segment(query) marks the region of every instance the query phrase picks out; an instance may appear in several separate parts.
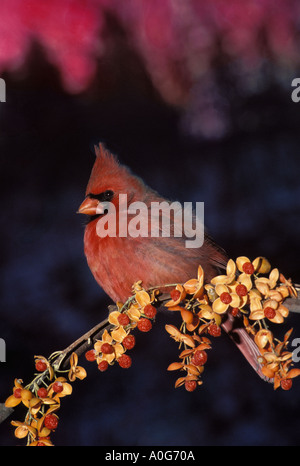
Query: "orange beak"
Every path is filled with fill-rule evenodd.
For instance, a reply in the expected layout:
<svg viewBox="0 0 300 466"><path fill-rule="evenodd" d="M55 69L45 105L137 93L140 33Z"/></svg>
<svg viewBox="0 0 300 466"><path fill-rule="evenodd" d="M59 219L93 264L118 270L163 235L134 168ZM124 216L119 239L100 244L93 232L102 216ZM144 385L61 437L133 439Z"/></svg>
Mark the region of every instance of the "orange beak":
<svg viewBox="0 0 300 466"><path fill-rule="evenodd" d="M92 216L97 214L99 210L99 202L97 199L93 199L88 197L87 196L80 206L77 212L78 213Z"/></svg>

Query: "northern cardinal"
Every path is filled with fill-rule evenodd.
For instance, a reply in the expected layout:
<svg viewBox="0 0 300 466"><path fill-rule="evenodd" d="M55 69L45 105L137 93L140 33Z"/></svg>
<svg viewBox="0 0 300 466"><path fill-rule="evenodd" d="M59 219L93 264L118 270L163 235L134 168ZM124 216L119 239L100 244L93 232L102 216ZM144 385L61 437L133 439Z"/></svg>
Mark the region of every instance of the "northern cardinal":
<svg viewBox="0 0 300 466"><path fill-rule="evenodd" d="M121 198L125 193L130 203L139 201L150 207L151 203L166 201L160 195L145 185L141 179L132 174L128 168L119 164L118 160L101 144L95 148L96 158L86 190L86 197L77 212L88 215L88 222L85 229L84 240L84 249L89 267L96 280L102 288L115 302L119 301L124 302L132 295L132 285L140 279L146 289L155 286L176 283L183 283L196 275L200 263L208 281L214 276L219 274L221 269L226 267L227 261L226 253L205 233L203 246L196 248L186 248L184 237L133 237L129 235L120 237L117 226L116 235L100 237L97 231L97 221L105 216L109 222L109 216L116 213L118 217L121 213L122 205ZM233 339L248 361L261 377L265 378L260 371L257 359L259 353L255 344L244 328L235 328L232 317L227 315L222 325L226 331ZM113 204L116 208L111 212L107 211L107 203Z"/></svg>

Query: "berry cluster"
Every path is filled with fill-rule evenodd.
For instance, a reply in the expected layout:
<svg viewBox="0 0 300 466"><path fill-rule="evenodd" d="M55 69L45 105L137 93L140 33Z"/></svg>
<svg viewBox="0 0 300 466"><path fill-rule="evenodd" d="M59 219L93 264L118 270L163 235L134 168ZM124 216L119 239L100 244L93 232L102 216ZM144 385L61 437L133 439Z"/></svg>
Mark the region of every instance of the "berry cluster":
<svg viewBox="0 0 300 466"><path fill-rule="evenodd" d="M132 360L130 356L125 354L127 350L131 350L135 345L135 336L129 333L135 328L144 333L152 330L152 323L156 316L157 310L153 303L154 303L157 292L148 293L139 285L134 295L124 304L117 303L119 310L109 313L109 323L112 325L110 331L104 330L101 340L97 340L94 345L93 349L86 352L85 356L88 361L96 361L98 368L101 372L107 370L109 366L117 362L121 368L128 369L132 364Z"/></svg>
<svg viewBox="0 0 300 466"><path fill-rule="evenodd" d="M16 427L15 432L15 436L20 439L27 438L27 445L32 446L53 446L50 437L51 433L56 430L59 420L57 412L60 408L62 398L72 393L72 386L65 377L58 376L51 363L51 356L48 361L44 356L35 356L35 368L38 374L31 384L24 388L22 379L15 379L13 393L7 399L5 403L5 407L14 407L22 403L27 409L27 413L23 422L17 421L11 421L11 424ZM68 374L68 379L72 382L77 378L82 379L86 377L86 373L85 369L77 365L78 359L77 355L73 353L70 359L70 368ZM39 386L38 381L42 378L39 374L43 374L43 382L44 386Z"/></svg>
<svg viewBox="0 0 300 466"><path fill-rule="evenodd" d="M186 376L176 380L175 387L183 385L189 391L193 391L197 386L202 384L201 378L204 368L203 366L207 359L205 350L210 348L210 340L203 335L207 333L213 336L219 336L221 332L222 317L227 313L236 318L241 318L245 329L252 337L261 355L258 360L262 373L268 378L273 380L275 390L279 387L287 391L292 385L292 379L300 374L300 369L291 369L292 363L292 353L287 351L288 340L292 330L286 333L282 342L274 338L273 333L268 328L268 323L281 324L289 314L289 309L283 304L286 297L297 296L296 288L276 268L272 269L267 259L263 257L258 257L252 262L246 256L240 256L234 262L231 258L227 264L226 275L220 275L213 278L209 284L205 284L203 268L199 266L197 279L192 279L181 285L177 285L170 295L172 299L165 304L169 310L180 311L182 319L180 330L170 324L165 327L168 333L185 348L179 355L182 362L172 363L167 370L180 370L186 372Z"/></svg>
<svg viewBox="0 0 300 466"><path fill-rule="evenodd" d="M117 303L117 309L109 314L107 327L103 332L101 338L95 341L92 348L85 353L86 360L97 362L98 369L102 372L116 362L122 368L126 369L132 366L132 359L126 352L135 347L135 337L131 332L136 329L143 333L150 331L157 313L157 305L165 302L164 306L171 312L179 311L182 321L179 328L173 325L165 325L166 330L179 345L181 349L179 356L180 361L171 363L167 369L171 371L180 370L184 374L176 380L175 387L184 386L190 393L203 383L201 379L211 346L211 337L220 337L224 314L241 320L246 330L256 344L259 356L257 360L265 377L273 380L275 389L289 390L292 386L292 380L300 374L300 369L293 368L292 353L287 349L292 329L286 332L282 341L275 338L269 326L282 324L290 313L284 303L285 299L291 296L297 297L297 292L291 281L286 279L277 269L272 269L266 258L258 257L252 262L245 256L227 262L226 274L214 277L209 283L205 283L203 269L199 265L197 278L191 279L183 284L165 285L164 289L171 288L167 303L156 288L146 291L140 281L133 285L133 294L125 304ZM12 393L5 402L6 407L14 407L21 403L28 409L24 422L12 421L17 438L27 438L27 445L52 445L50 435L57 428L59 421L57 412L60 408L62 397L72 394L72 383L77 378L82 379L86 377L86 370L78 365L78 355L73 352L70 358L70 367L68 371L68 378L62 377L58 367L54 362L59 352L55 352L48 360L42 356L35 356L35 367L38 374L30 384L24 387L22 380L16 378Z"/></svg>

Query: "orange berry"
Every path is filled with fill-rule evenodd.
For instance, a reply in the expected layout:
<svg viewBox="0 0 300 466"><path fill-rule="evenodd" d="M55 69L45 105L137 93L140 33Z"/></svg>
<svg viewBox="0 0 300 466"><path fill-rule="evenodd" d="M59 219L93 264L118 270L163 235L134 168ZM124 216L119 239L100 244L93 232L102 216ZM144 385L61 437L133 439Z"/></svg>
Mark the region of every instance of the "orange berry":
<svg viewBox="0 0 300 466"><path fill-rule="evenodd" d="M201 366L205 364L207 360L207 354L205 351L201 350L196 350L192 358L191 359L192 364L196 365L197 366Z"/></svg>
<svg viewBox="0 0 300 466"><path fill-rule="evenodd" d="M40 372L44 372L47 368L47 365L45 361L41 359L40 359L36 361L35 365L36 369Z"/></svg>
<svg viewBox="0 0 300 466"><path fill-rule="evenodd" d="M246 296L248 292L248 291L245 285L241 284L240 284L236 286L236 292L238 296L243 297L241 296Z"/></svg>
<svg viewBox="0 0 300 466"><path fill-rule="evenodd" d="M242 267L243 272L245 272L245 273L250 275L254 273L254 267L251 262L245 262Z"/></svg>
<svg viewBox="0 0 300 466"><path fill-rule="evenodd" d="M124 368L128 368L132 365L132 361L131 357L125 354L122 354L118 360L120 367Z"/></svg>
<svg viewBox="0 0 300 466"><path fill-rule="evenodd" d="M53 391L56 393L61 393L63 390L63 385L60 381L56 381L53 385L52 388L53 386Z"/></svg>
<svg viewBox="0 0 300 466"><path fill-rule="evenodd" d="M132 349L135 345L135 337L132 335L128 335L123 339L122 343L125 348L129 350L130 349Z"/></svg>
<svg viewBox="0 0 300 466"><path fill-rule="evenodd" d="M108 362L104 360L102 361L98 364L98 369L102 372L107 370L108 368Z"/></svg>
<svg viewBox="0 0 300 466"><path fill-rule="evenodd" d="M220 296L220 300L225 304L229 304L232 300L231 295L230 297L230 293L226 292L223 292Z"/></svg>
<svg viewBox="0 0 300 466"><path fill-rule="evenodd" d="M57 428L58 422L58 417L51 413L45 416L44 423L45 427L51 430L53 430Z"/></svg>
<svg viewBox="0 0 300 466"><path fill-rule="evenodd" d="M172 290L170 293L171 298L173 301L177 301L180 297L181 294L180 291L175 289L176 290Z"/></svg>
<svg viewBox="0 0 300 466"><path fill-rule="evenodd" d="M22 389L21 388L18 388L14 389L13 393L15 398L19 398L17 399L21 398L21 393Z"/></svg>
<svg viewBox="0 0 300 466"><path fill-rule="evenodd" d="M103 343L101 346L101 352L104 354L109 354L113 353L114 349L113 350L113 346L108 343Z"/></svg>
<svg viewBox="0 0 300 466"><path fill-rule="evenodd" d="M185 382L185 389L190 392L194 391L195 390L197 386L197 382L194 380L188 380L186 381Z"/></svg>
<svg viewBox="0 0 300 466"><path fill-rule="evenodd" d="M130 323L130 319L128 315L124 313L121 313L118 317L117 319L119 323L121 326L125 326L129 324Z"/></svg>
<svg viewBox="0 0 300 466"><path fill-rule="evenodd" d="M145 306L143 312L147 317L152 319L156 316L157 312L156 308L153 305L149 304Z"/></svg>
<svg viewBox="0 0 300 466"><path fill-rule="evenodd" d="M211 323L208 328L208 332L211 336L218 337L221 335L221 329L217 324Z"/></svg>
<svg viewBox="0 0 300 466"><path fill-rule="evenodd" d="M42 388L39 388L37 392L37 396L40 398L46 398L48 394L47 389L44 387L40 387Z"/></svg>
<svg viewBox="0 0 300 466"><path fill-rule="evenodd" d="M87 351L85 354L86 359L89 361L94 361L96 358L96 352L93 348L92 350Z"/></svg>
<svg viewBox="0 0 300 466"><path fill-rule="evenodd" d="M137 324L138 329L143 332L147 332L151 330L152 328L152 324L150 320L146 318L140 318Z"/></svg>
<svg viewBox="0 0 300 466"><path fill-rule="evenodd" d="M276 312L272 307L266 307L264 310L264 314L266 318L271 319L275 318Z"/></svg>
<svg viewBox="0 0 300 466"><path fill-rule="evenodd" d="M282 389L285 390L290 390L292 386L292 379L286 378L288 379L283 379L280 384Z"/></svg>

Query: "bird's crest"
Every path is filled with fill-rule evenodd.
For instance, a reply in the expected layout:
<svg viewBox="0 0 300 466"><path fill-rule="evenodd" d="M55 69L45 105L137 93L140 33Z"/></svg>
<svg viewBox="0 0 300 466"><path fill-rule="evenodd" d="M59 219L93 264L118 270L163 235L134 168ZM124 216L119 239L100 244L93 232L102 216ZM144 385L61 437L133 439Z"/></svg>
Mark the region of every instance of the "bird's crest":
<svg viewBox="0 0 300 466"><path fill-rule="evenodd" d="M98 143L100 144L94 146L96 157L97 166L98 166L100 170L111 171L109 170L113 169L119 168L119 162L116 156L111 153L105 146L103 143Z"/></svg>
<svg viewBox="0 0 300 466"><path fill-rule="evenodd" d="M99 145L95 145L94 147L96 158L91 174L89 182L87 188L86 193L98 193L105 189L107 189L108 185L113 184L117 186L127 173L126 168L119 164L117 157L110 152L101 142Z"/></svg>

